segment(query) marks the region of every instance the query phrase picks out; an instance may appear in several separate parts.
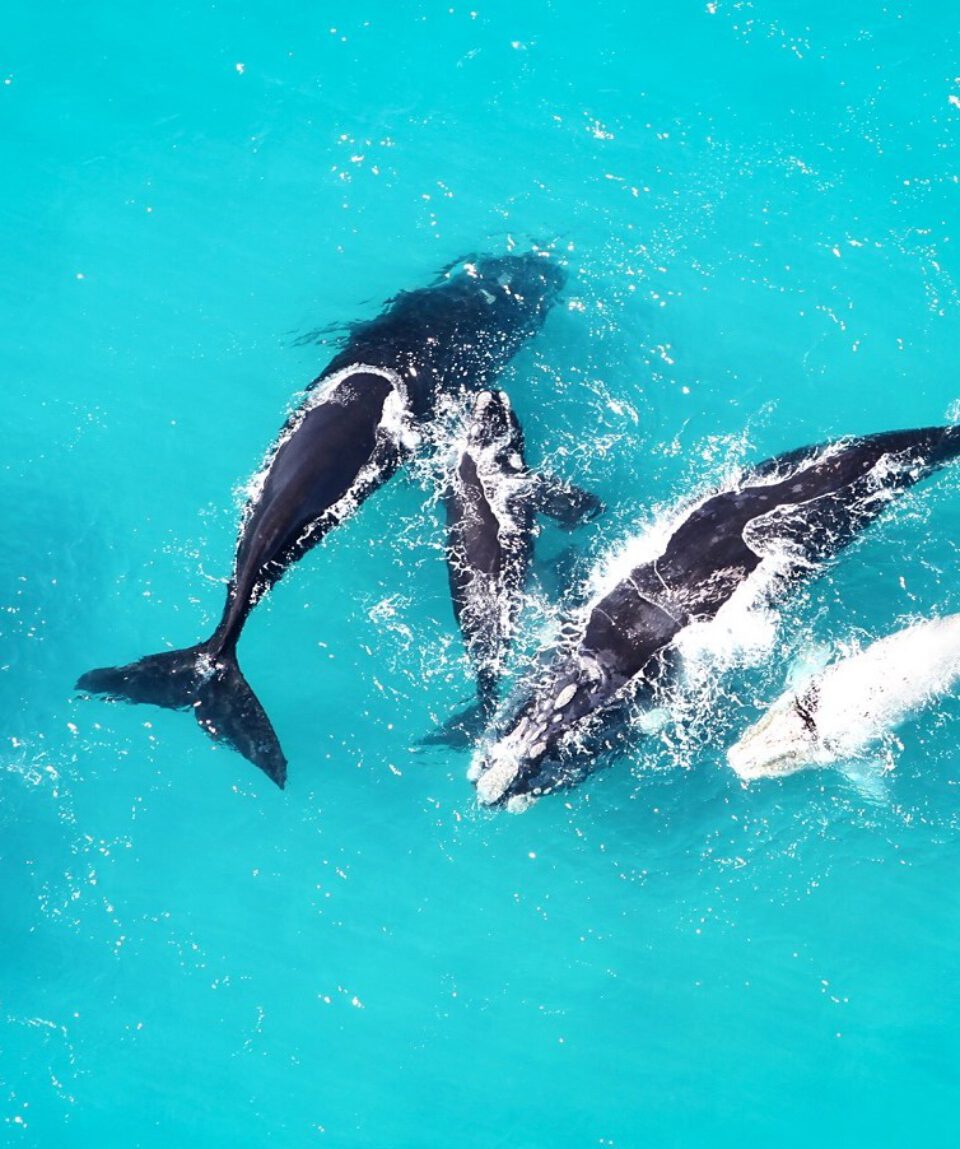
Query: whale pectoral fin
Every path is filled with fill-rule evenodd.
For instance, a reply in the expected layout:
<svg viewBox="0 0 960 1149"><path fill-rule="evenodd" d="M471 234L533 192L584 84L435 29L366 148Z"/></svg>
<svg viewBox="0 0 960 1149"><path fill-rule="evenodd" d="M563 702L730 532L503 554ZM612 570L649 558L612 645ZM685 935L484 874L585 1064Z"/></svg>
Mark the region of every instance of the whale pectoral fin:
<svg viewBox="0 0 960 1149"><path fill-rule="evenodd" d="M579 487L565 482L554 475L541 473L535 476L534 498L536 509L541 513L555 520L559 525L570 528L597 517L605 508L601 500L591 493Z"/></svg>
<svg viewBox="0 0 960 1149"><path fill-rule="evenodd" d="M483 702L477 702L452 716L442 724L418 741L418 747L444 746L454 749L466 749L474 745L488 724L489 708Z"/></svg>
<svg viewBox="0 0 960 1149"><path fill-rule="evenodd" d="M880 752L842 760L837 763L837 768L844 778L856 791L862 799L876 805L885 805L890 801L890 795L888 777L894 766L892 749L888 749L887 753Z"/></svg>

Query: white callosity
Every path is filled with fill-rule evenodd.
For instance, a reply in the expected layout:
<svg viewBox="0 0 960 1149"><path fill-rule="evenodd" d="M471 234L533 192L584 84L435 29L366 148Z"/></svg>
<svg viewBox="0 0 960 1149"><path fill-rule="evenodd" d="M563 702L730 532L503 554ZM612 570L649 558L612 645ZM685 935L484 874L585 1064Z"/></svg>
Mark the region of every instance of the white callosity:
<svg viewBox="0 0 960 1149"><path fill-rule="evenodd" d="M540 758L558 744L557 733L559 729L559 746L575 742L592 719L589 712L584 722L567 723L564 729L559 728L568 717L564 712L583 690L588 690L601 674L591 655L585 653L578 664L579 680L562 685L555 681L549 689L543 688L538 705L526 713L499 739L477 749L468 772L468 778L476 783L478 800L483 804L492 805L500 801L515 782L523 766ZM517 813L533 802L540 791L535 787L533 793L522 796L524 800L508 807Z"/></svg>
<svg viewBox="0 0 960 1149"><path fill-rule="evenodd" d="M562 689L560 693L554 701L553 706L553 710L561 710L571 702L577 691L578 687L577 683L570 683Z"/></svg>
<svg viewBox="0 0 960 1149"><path fill-rule="evenodd" d="M487 758L487 769L481 774L479 770L479 760L476 756L468 772L468 778L476 782L478 799L482 804L493 805L501 799L517 775L520 765L528 752L521 728L517 727L497 743Z"/></svg>
<svg viewBox="0 0 960 1149"><path fill-rule="evenodd" d="M949 690L960 680L960 613L946 617L918 623L839 659L798 689L787 690L727 753L729 765L745 780L788 774L809 767L825 766L856 757L885 736L915 711Z"/></svg>

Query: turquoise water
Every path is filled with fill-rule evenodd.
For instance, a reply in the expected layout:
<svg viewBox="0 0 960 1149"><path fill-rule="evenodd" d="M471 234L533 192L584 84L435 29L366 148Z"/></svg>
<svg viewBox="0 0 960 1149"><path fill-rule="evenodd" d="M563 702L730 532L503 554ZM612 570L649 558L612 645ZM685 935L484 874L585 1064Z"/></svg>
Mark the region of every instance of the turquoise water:
<svg viewBox="0 0 960 1149"><path fill-rule="evenodd" d="M957 416L959 33L942 2L504 3L122 5L105 1L8 12L0 51L2 379L5 421L0 607L2 937L0 1115L5 1143L27 1146L653 1147L949 1144L960 1083L957 854L960 841L960 702L951 697L901 730L895 770L875 788L826 771L740 788L723 753L810 644L886 633L913 617L959 609L960 481L947 472L926 483L772 619L757 648L692 696L684 717L579 788L515 817L475 809L463 751L418 748L418 741L470 697L469 671L452 623L436 510L422 476L399 476L285 579L247 625L240 658L291 759L284 793L237 755L211 745L184 715L73 697L79 672L200 639L218 617L233 553L240 496L295 396L332 354L302 335L365 316L465 252L549 244L571 273L565 300L505 375L535 463L547 462L601 494L612 510L575 537L587 563L674 500L722 477L731 464L837 435L940 422ZM550 527L540 538L538 601L561 590L553 561L571 541Z"/></svg>

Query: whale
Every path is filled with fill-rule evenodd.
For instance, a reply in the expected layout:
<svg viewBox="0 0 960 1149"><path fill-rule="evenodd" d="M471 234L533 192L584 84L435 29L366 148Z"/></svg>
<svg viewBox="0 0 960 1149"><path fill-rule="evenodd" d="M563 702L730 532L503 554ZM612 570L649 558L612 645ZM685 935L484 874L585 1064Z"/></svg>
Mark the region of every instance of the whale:
<svg viewBox="0 0 960 1149"><path fill-rule="evenodd" d="M517 255L465 259L444 272L432 285L398 294L375 319L351 327L339 352L306 390L305 397L288 418L250 487L221 618L211 637L193 646L148 656L130 664L89 670L78 679L77 690L122 700L190 711L211 739L229 744L283 788L288 766L271 721L240 670L236 648L249 613L285 572L386 482L429 436L427 432L441 397L484 389L528 338L537 332L564 285L565 272L547 256L534 252Z"/></svg>
<svg viewBox="0 0 960 1149"><path fill-rule="evenodd" d="M547 650L501 722L474 757L469 770L480 803L520 810L541 795L579 782L593 767L613 725L629 707L643 704L676 664L675 642L688 626L712 619L737 591L764 585L770 595L782 591L838 553L884 510L892 498L960 453L960 427L933 427L882 433L799 449L767 460L680 511L657 555L632 563L631 544L641 547L642 539L629 540L621 550L620 572L568 616L559 640Z"/></svg>
<svg viewBox="0 0 960 1149"><path fill-rule="evenodd" d="M727 762L743 781L785 776L807 768L826 767L858 759L917 711L930 704L960 683L960 613L914 623L863 647L855 647L822 670L789 687L727 751Z"/></svg>
<svg viewBox="0 0 960 1149"><path fill-rule="evenodd" d="M537 513L544 514L569 529L601 513L602 503L594 495L543 471L532 471L526 464L523 431L505 390L484 390L475 397L459 439L452 446L442 494L447 526L446 557L453 612L475 671L480 720L490 719L495 709L502 670L516 627L533 553Z"/></svg>

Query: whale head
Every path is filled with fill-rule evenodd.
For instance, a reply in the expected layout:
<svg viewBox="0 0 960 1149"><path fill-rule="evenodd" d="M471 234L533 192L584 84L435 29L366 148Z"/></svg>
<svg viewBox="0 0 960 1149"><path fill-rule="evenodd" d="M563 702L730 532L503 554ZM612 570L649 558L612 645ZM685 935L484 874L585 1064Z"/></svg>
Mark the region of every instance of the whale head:
<svg viewBox="0 0 960 1149"><path fill-rule="evenodd" d="M760 778L788 775L816 762L819 741L815 721L815 703L791 693L777 701L759 720L742 733L739 740L727 750L727 762L742 780L748 781Z"/></svg>
<svg viewBox="0 0 960 1149"><path fill-rule="evenodd" d="M469 777L475 782L478 801L485 806L501 806L511 810L521 810L539 797L575 783L588 769L580 744L592 723L614 699L623 683L605 672L601 664L581 654L564 666L555 668L541 684L533 689L502 729L498 737L479 750L470 768Z"/></svg>
<svg viewBox="0 0 960 1149"><path fill-rule="evenodd" d="M566 274L561 266L545 252L534 251L516 255L483 257L464 263L464 269L485 289L521 305L547 308L554 303L565 285Z"/></svg>
<svg viewBox="0 0 960 1149"><path fill-rule="evenodd" d="M533 252L499 257L470 256L458 259L442 271L430 286L398 293L379 317L350 326L348 341L334 362L335 366L359 364L383 365L402 372L409 390L413 414L420 420L432 416L439 393L476 392L489 385L494 376L542 325L565 283L564 270L546 253Z"/></svg>
<svg viewBox="0 0 960 1149"><path fill-rule="evenodd" d="M522 430L506 393L499 390L485 390L478 393L473 403L467 430L467 438L470 445L478 449L494 448L499 452L523 454L523 441Z"/></svg>
<svg viewBox="0 0 960 1149"><path fill-rule="evenodd" d="M537 330L558 298L565 284L566 272L545 253L530 252L525 254L467 259L459 265L461 274L457 277L465 308L472 312L479 327L495 333L497 342L502 344L505 351Z"/></svg>

